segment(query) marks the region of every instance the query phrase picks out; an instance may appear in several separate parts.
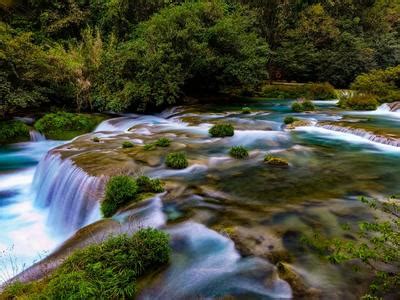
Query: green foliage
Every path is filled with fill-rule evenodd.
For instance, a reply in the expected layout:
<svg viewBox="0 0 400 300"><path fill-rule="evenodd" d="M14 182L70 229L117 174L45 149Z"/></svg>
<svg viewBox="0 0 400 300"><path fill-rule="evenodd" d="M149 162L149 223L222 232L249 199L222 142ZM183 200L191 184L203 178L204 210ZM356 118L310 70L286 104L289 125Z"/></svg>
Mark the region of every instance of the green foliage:
<svg viewBox="0 0 400 300"><path fill-rule="evenodd" d="M264 162L265 162L269 165L279 167L285 167L289 166L289 164L285 159L273 156L269 154L267 154L264 158Z"/></svg>
<svg viewBox="0 0 400 300"><path fill-rule="evenodd" d="M294 112L298 112L311 111L315 110L315 106L314 105L311 101L307 100L300 100L302 101L297 101L292 104L292 107L291 107Z"/></svg>
<svg viewBox="0 0 400 300"><path fill-rule="evenodd" d="M106 186L105 195L103 200L101 204L101 211L104 217L111 217L120 207L129 202L135 200L138 192L138 186L135 180L128 176L121 175L112 177L108 182Z"/></svg>
<svg viewBox="0 0 400 300"><path fill-rule="evenodd" d="M136 183L138 187L138 192L141 193L160 193L164 191L163 185L160 179L152 179L146 176L141 176L136 179Z"/></svg>
<svg viewBox="0 0 400 300"><path fill-rule="evenodd" d="M339 102L339 106L344 108L356 110L374 110L378 107L379 103L376 96L369 94L364 94L356 93L351 95L342 97L341 98Z"/></svg>
<svg viewBox="0 0 400 300"><path fill-rule="evenodd" d="M249 156L248 151L245 147L241 146L234 146L230 149L229 154L230 156L234 158L240 159L244 159L248 157Z"/></svg>
<svg viewBox="0 0 400 300"><path fill-rule="evenodd" d="M312 84L280 84L264 85L261 90L259 95L263 97L269 98L288 99L295 99L299 98L314 99L325 100L332 99L336 98L336 94L333 86L328 83L314 83Z"/></svg>
<svg viewBox="0 0 400 300"><path fill-rule="evenodd" d="M77 250L69 257L47 278L41 282L41 289L36 289L33 283L23 284L18 282L8 286L2 294L7 299L13 299L17 297L27 297L31 299L121 299L134 298L136 291L136 281L140 276L150 273L168 263L170 255L169 236L165 233L155 229L148 228L139 230L133 236L121 235L111 237L99 244L91 245L83 249Z"/></svg>
<svg viewBox="0 0 400 300"><path fill-rule="evenodd" d="M147 143L149 144L145 144L143 148L145 151L151 151L156 149L156 145L153 143Z"/></svg>
<svg viewBox="0 0 400 300"><path fill-rule="evenodd" d="M286 118L285 116L284 123L284 124L288 125L293 123L294 122L298 120L297 118L291 116L287 116Z"/></svg>
<svg viewBox="0 0 400 300"><path fill-rule="evenodd" d="M243 107L242 110L242 114L250 114L251 112L251 111L250 107Z"/></svg>
<svg viewBox="0 0 400 300"><path fill-rule="evenodd" d="M167 138L161 137L163 138L159 138L155 143L156 146L161 147L166 147L170 146L171 142L172 141Z"/></svg>
<svg viewBox="0 0 400 300"><path fill-rule="evenodd" d="M400 207L398 203L398 199L390 199L382 202L377 200L364 197L360 197L359 200L374 209L385 214L385 218L380 218L373 222L365 221L360 222L356 233L350 226L343 226L343 230L358 234L358 240L347 240L340 238L328 238L317 232L312 236L304 236L302 241L317 253L325 258L332 263L342 263L348 261L361 261L365 266L371 270L371 274L374 278L369 288L368 294L363 297L366 299L379 299L391 294L397 292L400 286L400 273L398 272L400 257Z"/></svg>
<svg viewBox="0 0 400 300"><path fill-rule="evenodd" d="M27 125L20 121L0 121L0 144L14 143L17 142L28 141L30 137L29 133L29 129Z"/></svg>
<svg viewBox="0 0 400 300"><path fill-rule="evenodd" d="M134 147L134 144L132 142L128 141L124 141L122 144L122 148L130 148Z"/></svg>
<svg viewBox="0 0 400 300"><path fill-rule="evenodd" d="M174 169L183 169L187 167L188 167L188 162L186 156L186 154L182 152L172 152L167 155L166 160L165 162L167 167Z"/></svg>
<svg viewBox="0 0 400 300"><path fill-rule="evenodd" d="M91 115L78 114L63 112L59 112L47 114L34 123L34 128L43 134L49 139L62 140L67 140L71 139L76 136L86 133L90 132L105 118L101 116Z"/></svg>
<svg viewBox="0 0 400 300"><path fill-rule="evenodd" d="M98 137L93 137L92 141L96 143L99 143L100 142L100 138Z"/></svg>
<svg viewBox="0 0 400 300"><path fill-rule="evenodd" d="M222 124L217 124L212 126L209 130L209 134L213 137L229 137L234 135L234 127L230 124L220 123Z"/></svg>

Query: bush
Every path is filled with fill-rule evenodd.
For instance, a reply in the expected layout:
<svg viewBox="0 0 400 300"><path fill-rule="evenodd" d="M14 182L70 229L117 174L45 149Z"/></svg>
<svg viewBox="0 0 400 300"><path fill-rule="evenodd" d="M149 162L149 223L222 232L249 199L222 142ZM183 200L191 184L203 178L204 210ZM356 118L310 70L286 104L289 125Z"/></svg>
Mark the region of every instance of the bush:
<svg viewBox="0 0 400 300"><path fill-rule="evenodd" d="M12 143L25 141L29 141L30 137L29 133L29 129L27 125L20 121L3 121L1 122L0 123L0 144Z"/></svg>
<svg viewBox="0 0 400 300"><path fill-rule="evenodd" d="M168 263L170 256L169 235L159 230L148 228L140 230L130 237L124 234L112 237L99 244L89 246L83 249L77 250L69 257L47 278L42 282L43 288L39 291L35 291L30 284L14 283L5 290L3 295L8 299L13 299L25 296L34 299L129 299L135 298L136 288L136 282L139 277L153 272Z"/></svg>
<svg viewBox="0 0 400 300"><path fill-rule="evenodd" d="M209 133L212 137L226 137L233 136L234 134L234 127L230 124L217 124L213 126L210 128Z"/></svg>
<svg viewBox="0 0 400 300"><path fill-rule="evenodd" d="M331 99L335 99L337 96L334 87L328 83L314 83L310 84L280 84L266 85L262 87L261 92L261 96L268 98L293 99L301 98L314 99L324 100Z"/></svg>
<svg viewBox="0 0 400 300"><path fill-rule="evenodd" d="M248 155L248 150L242 146L235 146L231 148L229 152L230 156L234 158L241 159L247 158L249 154Z"/></svg>
<svg viewBox="0 0 400 300"><path fill-rule="evenodd" d="M98 137L93 137L92 141L97 143L101 141L100 140Z"/></svg>
<svg viewBox="0 0 400 300"><path fill-rule="evenodd" d="M156 146L161 147L166 147L170 146L171 142L168 138L167 138L161 137L163 138L159 138L155 143Z"/></svg>
<svg viewBox="0 0 400 300"><path fill-rule="evenodd" d="M300 100L302 101L297 101L292 104L292 110L295 112L315 111L315 107L313 103L309 100Z"/></svg>
<svg viewBox="0 0 400 300"><path fill-rule="evenodd" d="M128 141L124 141L122 144L122 148L130 148L134 147L134 144L133 143Z"/></svg>
<svg viewBox="0 0 400 300"><path fill-rule="evenodd" d="M374 110L378 107L379 103L376 96L369 94L358 94L359 93L346 97L342 97L339 102L339 106L343 108L346 108L356 110Z"/></svg>
<svg viewBox="0 0 400 300"><path fill-rule="evenodd" d="M35 129L44 134L47 138L57 140L69 140L77 136L90 132L104 119L102 116L90 115L78 114L62 112L54 113L47 114L36 122L34 125Z"/></svg>
<svg viewBox="0 0 400 300"><path fill-rule="evenodd" d="M242 110L242 114L250 114L251 112L251 111L250 107L243 107Z"/></svg>
<svg viewBox="0 0 400 300"><path fill-rule="evenodd" d="M275 157L269 154L267 154L264 159L265 160L263 161L272 166L285 167L289 166L289 163L284 159L277 157Z"/></svg>
<svg viewBox="0 0 400 300"><path fill-rule="evenodd" d="M163 185L161 181L158 179L152 179L146 176L141 176L136 179L136 181L138 188L138 192L143 193L149 193L147 192L154 193L160 193L164 191Z"/></svg>
<svg viewBox="0 0 400 300"><path fill-rule="evenodd" d="M284 123L284 124L288 125L293 123L299 119L296 118L291 116L287 116L286 118L285 116Z"/></svg>
<svg viewBox="0 0 400 300"><path fill-rule="evenodd" d="M166 162L167 167L174 169L183 169L187 167L188 166L188 162L186 156L186 154L182 152L172 152L174 153L169 153L166 158Z"/></svg>
<svg viewBox="0 0 400 300"><path fill-rule="evenodd" d="M104 217L111 217L120 207L129 202L135 199L138 192L138 188L137 184L134 179L128 176L121 175L112 177L108 182L106 186L105 197L101 204L101 211Z"/></svg>

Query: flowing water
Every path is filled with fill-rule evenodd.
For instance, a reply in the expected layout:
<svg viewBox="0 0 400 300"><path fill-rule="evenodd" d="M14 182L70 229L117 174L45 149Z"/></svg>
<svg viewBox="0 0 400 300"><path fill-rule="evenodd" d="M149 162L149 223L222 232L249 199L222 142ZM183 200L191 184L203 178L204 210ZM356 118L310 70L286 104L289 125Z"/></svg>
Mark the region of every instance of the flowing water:
<svg viewBox="0 0 400 300"><path fill-rule="evenodd" d="M356 299L365 285L365 274L354 274L342 266L333 266L322 261L302 246L301 236L318 230L329 236L346 236L341 224L355 225L359 220L373 218L373 212L355 200L358 195L368 195L380 198L399 192L400 173L398 167L400 160L400 113L396 107L383 106L372 112L346 112L335 107L336 101L314 101L318 109L312 113L292 113L289 100L244 99L242 103L209 104L172 109L157 115L128 115L108 120L99 125L94 133L82 136L62 146L49 140L12 145L0 151L0 222L3 229L0 235L0 248L12 248L18 260L30 264L38 253L57 249L45 261L53 266L74 247L81 247L94 239L100 240L110 233L134 231L143 226L159 227L169 232L172 239L173 254L170 266L159 274L146 278L139 299L174 299L232 297L248 299L282 299L301 294L308 299L320 295L325 299ZM111 220L100 220L99 203L107 177L122 171L162 178L168 191L136 205L126 207ZM185 151L191 164L185 170L170 170L162 163L168 151ZM213 123L230 122L236 127L234 137L211 139L207 133ZM283 260L300 279L281 280L274 264ZM287 159L289 168L274 168L265 164L262 159L268 153ZM241 144L249 149L249 159L237 160L228 157L229 147ZM146 151L142 146L163 136L173 140L171 147ZM288 114L307 121L304 126L289 131L282 123ZM23 275L28 279L38 277L39 263ZM121 143L128 140L136 147L122 150ZM252 114L240 113L242 106L252 107ZM93 135L100 138L99 144L92 141ZM10 266L9 260L3 260L3 264Z"/></svg>

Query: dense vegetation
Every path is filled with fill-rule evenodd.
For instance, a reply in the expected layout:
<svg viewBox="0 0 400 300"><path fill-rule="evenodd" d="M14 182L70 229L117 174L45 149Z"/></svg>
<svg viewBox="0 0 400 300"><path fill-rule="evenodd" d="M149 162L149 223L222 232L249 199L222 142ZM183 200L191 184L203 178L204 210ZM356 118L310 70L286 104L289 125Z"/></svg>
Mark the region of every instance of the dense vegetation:
<svg viewBox="0 0 400 300"><path fill-rule="evenodd" d="M398 200L399 196L392 196L389 200L380 201L364 197L360 197L360 201L382 213L381 217L373 221L366 220L359 223L358 228L352 228L347 224L343 224L343 228L346 234L347 239L338 237L330 238L319 232L315 232L315 236L304 236L302 240L320 255L335 264L347 262L354 265L355 272L366 272L360 269L359 262L361 262L374 277L370 284L368 294L363 297L363 299L384 299L398 296L398 291L400 287L400 274L399 270L400 254L400 208ZM354 236L358 237L356 240Z"/></svg>
<svg viewBox="0 0 400 300"><path fill-rule="evenodd" d="M166 166L173 169L183 169L187 167L188 166L188 162L186 156L186 154L182 152L172 152L167 155L165 162Z"/></svg>
<svg viewBox="0 0 400 300"><path fill-rule="evenodd" d="M158 193L163 191L163 187L161 181L157 179L151 179L145 176L141 176L136 179L126 175L119 175L113 177L108 181L106 186L104 198L101 204L101 211L104 217L110 217L114 215L117 211L117 210L130 202L140 200L139 193Z"/></svg>
<svg viewBox="0 0 400 300"><path fill-rule="evenodd" d="M229 137L234 135L234 128L231 124L221 123L220 124L216 124L212 126L209 130L209 134L213 137Z"/></svg>
<svg viewBox="0 0 400 300"><path fill-rule="evenodd" d="M17 142L28 141L30 137L29 130L28 126L22 122L20 121L0 121L0 144L3 144L13 142Z"/></svg>
<svg viewBox="0 0 400 300"><path fill-rule="evenodd" d="M248 151L245 147L241 146L234 146L230 149L229 154L230 156L237 159L244 159L248 157L249 156Z"/></svg>
<svg viewBox="0 0 400 300"><path fill-rule="evenodd" d="M141 276L150 273L168 263L170 254L169 236L161 231L149 228L140 230L132 236L124 235L114 236L99 244L90 245L86 248L76 251L69 257L48 277L42 280L28 283L21 283L17 282L10 285L4 290L0 298L5 299L124 299L133 298L137 290L135 281Z"/></svg>
<svg viewBox="0 0 400 300"><path fill-rule="evenodd" d="M229 0L167 0L131 1L121 0L19 1L12 0L1 2L2 21L0 27L0 111L3 119L22 111L57 106L68 110L87 111L99 111L154 110L181 100L187 95L226 92L239 92L283 97L332 98L333 94L328 82L336 87L348 87L358 75L374 70L368 77L358 77L353 87L362 90L371 89L370 79L384 83L376 87L373 94L392 100L398 97L398 92L391 89L384 91L383 87L398 85L398 80L387 80L387 73L396 74L400 60L400 3L395 0L358 1L354 0L327 1ZM268 79L304 82L327 82L321 85L292 88L264 84ZM300 91L305 87L313 92Z"/></svg>

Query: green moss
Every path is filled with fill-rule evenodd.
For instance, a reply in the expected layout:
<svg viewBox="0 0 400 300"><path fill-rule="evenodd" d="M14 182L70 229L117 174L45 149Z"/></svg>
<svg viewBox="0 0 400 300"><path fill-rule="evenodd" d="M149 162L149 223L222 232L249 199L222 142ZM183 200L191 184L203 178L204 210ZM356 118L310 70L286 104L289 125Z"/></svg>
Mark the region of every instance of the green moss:
<svg viewBox="0 0 400 300"><path fill-rule="evenodd" d="M341 98L339 102L339 106L343 108L357 110L375 110L378 106L379 104L378 99L376 96L369 94L361 94L357 93L355 94L350 96L344 97Z"/></svg>
<svg viewBox="0 0 400 300"><path fill-rule="evenodd" d="M139 230L133 236L123 235L114 236L99 244L93 245L76 251L62 263L60 267L56 269L52 275L42 281L25 284L17 282L7 287L0 296L5 299L27 298L32 299L128 299L136 297L136 282L139 277L152 272L168 263L170 256L169 236L165 232L148 228ZM40 288L37 287L39 282Z"/></svg>
<svg viewBox="0 0 400 300"><path fill-rule="evenodd" d="M242 146L235 146L231 148L229 152L230 156L234 158L241 159L247 158L249 154L248 155L248 150Z"/></svg>
<svg viewBox="0 0 400 300"><path fill-rule="evenodd" d="M294 117L290 116L287 116L286 118L285 116L284 123L287 125L294 123L296 121L298 121L298 119Z"/></svg>
<svg viewBox="0 0 400 300"><path fill-rule="evenodd" d="M183 169L187 167L188 166L188 162L186 156L186 154L182 152L172 152L174 153L170 153L167 155L165 163L166 163L167 167L174 169Z"/></svg>
<svg viewBox="0 0 400 300"><path fill-rule="evenodd" d="M156 146L161 147L166 147L170 146L171 142L168 138L167 138L161 137L163 138L159 138L155 143Z"/></svg>
<svg viewBox="0 0 400 300"><path fill-rule="evenodd" d="M124 141L122 144L122 148L130 148L134 147L134 144L132 142L128 141Z"/></svg>
<svg viewBox="0 0 400 300"><path fill-rule="evenodd" d="M141 176L136 179L136 181L138 188L138 192L143 193L160 193L164 191L163 185L160 179L152 179L146 176Z"/></svg>
<svg viewBox="0 0 400 300"><path fill-rule="evenodd" d="M132 177L122 175L113 177L109 180L106 186L105 195L104 199L101 204L101 211L104 217L111 217L120 207L129 202L135 200L136 196L138 192L138 187L136 182Z"/></svg>
<svg viewBox="0 0 400 300"><path fill-rule="evenodd" d="M251 111L250 107L243 107L242 110L242 114L250 114L251 112Z"/></svg>
<svg viewBox="0 0 400 300"><path fill-rule="evenodd" d="M79 114L63 112L59 112L57 113L51 113L46 115L37 121L36 121L34 125L35 129L44 134L47 138L57 140L69 140L75 137L93 131L100 122L104 120L104 116L95 115Z"/></svg>
<svg viewBox="0 0 400 300"><path fill-rule="evenodd" d="M29 133L29 129L27 125L20 121L1 121L0 124L0 144L14 143L18 142L29 141L30 137Z"/></svg>
<svg viewBox="0 0 400 300"><path fill-rule="evenodd" d="M289 166L289 163L284 159L277 157L275 157L269 154L267 154L264 159L264 163L265 161L268 165L281 167L285 167Z"/></svg>
<svg viewBox="0 0 400 300"><path fill-rule="evenodd" d="M230 124L226 124L223 123L212 126L212 128L210 128L209 133L212 137L226 137L233 136L234 134L234 127Z"/></svg>

